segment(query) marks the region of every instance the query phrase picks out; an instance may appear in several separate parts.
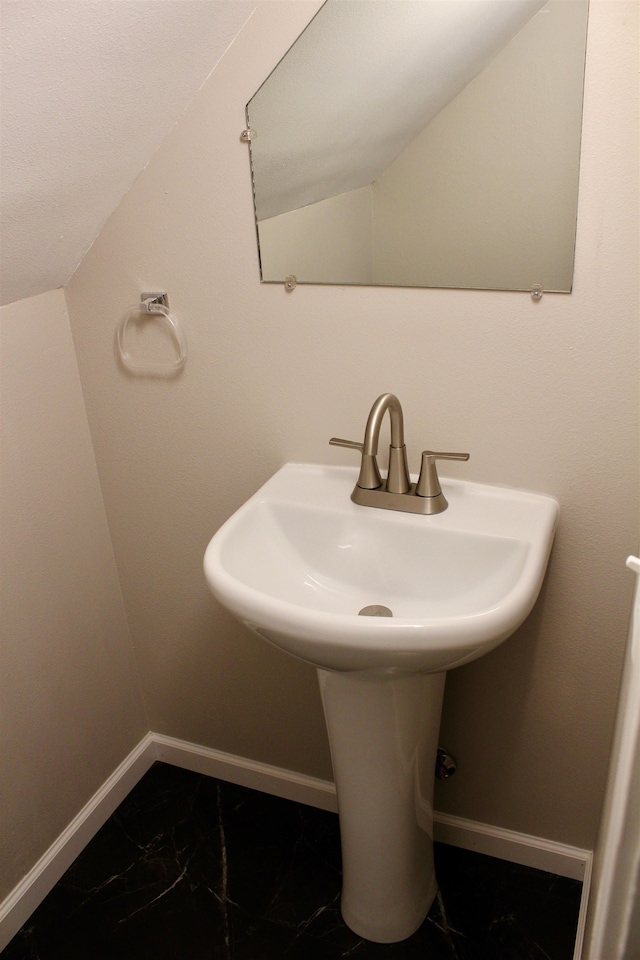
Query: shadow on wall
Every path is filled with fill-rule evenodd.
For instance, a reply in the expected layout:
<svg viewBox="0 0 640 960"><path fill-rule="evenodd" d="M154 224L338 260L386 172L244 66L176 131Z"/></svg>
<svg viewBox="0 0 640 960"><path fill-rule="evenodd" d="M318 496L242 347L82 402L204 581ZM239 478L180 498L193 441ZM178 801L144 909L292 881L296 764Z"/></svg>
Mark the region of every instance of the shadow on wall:
<svg viewBox="0 0 640 960"><path fill-rule="evenodd" d="M497 807L501 810L501 824L508 828L518 826L510 812L517 804L525 781L530 802L544 802L544 777L540 776L539 768L529 774L522 766L522 757L530 756L531 746L525 742L536 735L528 721L530 704L536 696L538 676L536 662L545 633L543 622L549 594L549 582L553 580L553 551L546 576L537 602L526 621L511 637L484 657L448 673L446 684L439 744L451 751L463 776L436 783L436 809L463 816L470 815L459 807L459 796L474 796L479 805L472 819L491 823ZM544 717L545 726L556 723L562 728L567 723L562 703L555 719L551 703ZM481 719L476 737L467 722L472 715ZM467 745L463 754L456 748L459 743ZM486 788L487 782L492 785L489 794ZM552 769L547 775L555 776Z"/></svg>

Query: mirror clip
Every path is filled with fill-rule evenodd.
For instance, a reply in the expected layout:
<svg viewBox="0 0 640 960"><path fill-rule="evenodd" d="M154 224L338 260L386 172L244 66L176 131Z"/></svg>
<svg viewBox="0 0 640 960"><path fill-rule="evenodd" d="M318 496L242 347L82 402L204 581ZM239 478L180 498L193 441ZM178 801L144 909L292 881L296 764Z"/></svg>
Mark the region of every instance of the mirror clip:
<svg viewBox="0 0 640 960"><path fill-rule="evenodd" d="M290 275L285 278L284 286L286 291L289 292L293 291L296 287L297 283L297 279L294 275Z"/></svg>
<svg viewBox="0 0 640 960"><path fill-rule="evenodd" d="M531 294L532 300L537 301L541 300L544 292L542 284L537 283L532 286L531 290Z"/></svg>
<svg viewBox="0 0 640 960"><path fill-rule="evenodd" d="M248 143L255 139L256 139L257 135L255 131L250 128L246 128L248 129L243 130L240 136L241 141Z"/></svg>

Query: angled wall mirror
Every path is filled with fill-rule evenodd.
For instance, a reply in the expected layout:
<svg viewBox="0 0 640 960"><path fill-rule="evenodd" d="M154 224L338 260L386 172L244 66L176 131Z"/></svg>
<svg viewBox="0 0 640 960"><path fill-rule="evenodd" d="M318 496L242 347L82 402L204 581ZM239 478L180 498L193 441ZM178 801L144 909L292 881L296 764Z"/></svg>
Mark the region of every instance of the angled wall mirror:
<svg viewBox="0 0 640 960"><path fill-rule="evenodd" d="M571 292L573 276L588 0L328 0L246 106L261 274L262 282L282 282L294 275L297 283L383 285L514 290L530 290L538 283L548 292Z"/></svg>

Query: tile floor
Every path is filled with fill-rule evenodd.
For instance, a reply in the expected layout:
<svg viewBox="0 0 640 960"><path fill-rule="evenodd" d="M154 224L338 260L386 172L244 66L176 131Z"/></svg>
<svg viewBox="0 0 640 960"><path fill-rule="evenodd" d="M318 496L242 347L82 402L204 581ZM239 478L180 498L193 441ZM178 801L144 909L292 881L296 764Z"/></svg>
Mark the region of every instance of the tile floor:
<svg viewBox="0 0 640 960"><path fill-rule="evenodd" d="M339 960L567 960L572 958L581 892L581 883L448 846L436 845L436 865L441 891L422 927L409 939L399 944L380 945L361 940L342 923L339 906L341 876L338 816L159 763L149 771L79 857L2 954L2 960Z"/></svg>

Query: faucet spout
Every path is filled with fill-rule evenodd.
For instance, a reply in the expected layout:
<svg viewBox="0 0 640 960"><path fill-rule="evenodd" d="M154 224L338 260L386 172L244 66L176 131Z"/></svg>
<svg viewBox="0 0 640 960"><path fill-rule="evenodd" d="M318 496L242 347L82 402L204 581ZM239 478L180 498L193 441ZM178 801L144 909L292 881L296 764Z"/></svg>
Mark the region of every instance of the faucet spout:
<svg viewBox="0 0 640 960"><path fill-rule="evenodd" d="M376 456L378 451L379 434L385 413L389 410L391 423L391 447L404 447L404 424L402 407L397 397L390 393L384 393L374 403L369 414L365 430L363 452L369 455Z"/></svg>
<svg viewBox="0 0 640 960"><path fill-rule="evenodd" d="M376 489L383 484L377 464L377 456L380 430L385 414L389 410L391 430L387 491L391 493L407 493L410 487L410 481L404 439L404 424L402 407L397 397L390 393L384 393L373 404L366 425L362 450L362 460L358 486L364 489Z"/></svg>

